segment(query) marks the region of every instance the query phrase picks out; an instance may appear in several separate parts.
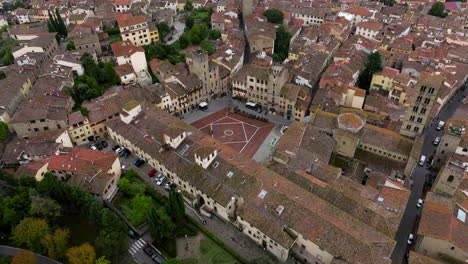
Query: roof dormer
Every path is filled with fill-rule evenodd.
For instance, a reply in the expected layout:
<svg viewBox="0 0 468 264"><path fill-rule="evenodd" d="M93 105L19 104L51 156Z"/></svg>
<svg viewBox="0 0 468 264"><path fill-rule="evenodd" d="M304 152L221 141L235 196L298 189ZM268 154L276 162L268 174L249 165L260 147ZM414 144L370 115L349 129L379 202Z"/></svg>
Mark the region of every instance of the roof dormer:
<svg viewBox="0 0 468 264"><path fill-rule="evenodd" d="M194 154L196 163L205 169L209 166L216 157L217 155L217 149L210 147L202 146L197 149Z"/></svg>
<svg viewBox="0 0 468 264"><path fill-rule="evenodd" d="M170 146L174 149L178 149L177 148L183 141L186 137L187 135L185 131L183 129L175 127L170 127L166 129L166 130L163 134L163 144L166 144Z"/></svg>

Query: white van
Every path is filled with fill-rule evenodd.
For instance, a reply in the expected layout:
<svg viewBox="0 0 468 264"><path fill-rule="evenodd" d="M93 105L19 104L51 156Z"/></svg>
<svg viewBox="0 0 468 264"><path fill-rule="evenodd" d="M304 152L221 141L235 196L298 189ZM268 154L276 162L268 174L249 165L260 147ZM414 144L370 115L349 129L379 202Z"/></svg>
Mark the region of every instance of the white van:
<svg viewBox="0 0 468 264"><path fill-rule="evenodd" d="M425 155L421 155L420 160L418 164L421 166L423 166L426 160L426 156Z"/></svg>
<svg viewBox="0 0 468 264"><path fill-rule="evenodd" d="M436 127L436 130L439 131L444 127L445 123L444 121L439 121L439 122Z"/></svg>

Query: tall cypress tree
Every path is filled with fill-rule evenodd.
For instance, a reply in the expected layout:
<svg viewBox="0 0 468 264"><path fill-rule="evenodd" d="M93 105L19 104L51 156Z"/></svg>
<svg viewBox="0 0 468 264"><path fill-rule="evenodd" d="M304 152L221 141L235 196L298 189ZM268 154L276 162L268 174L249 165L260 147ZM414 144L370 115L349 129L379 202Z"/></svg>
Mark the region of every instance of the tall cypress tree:
<svg viewBox="0 0 468 264"><path fill-rule="evenodd" d="M58 32L58 29L56 21L53 14L50 13L50 10L48 10L49 19L48 22L48 26L49 32Z"/></svg>
<svg viewBox="0 0 468 264"><path fill-rule="evenodd" d="M58 10L59 9L55 9L57 25L59 34L65 37L68 35L67 32L67 28Z"/></svg>

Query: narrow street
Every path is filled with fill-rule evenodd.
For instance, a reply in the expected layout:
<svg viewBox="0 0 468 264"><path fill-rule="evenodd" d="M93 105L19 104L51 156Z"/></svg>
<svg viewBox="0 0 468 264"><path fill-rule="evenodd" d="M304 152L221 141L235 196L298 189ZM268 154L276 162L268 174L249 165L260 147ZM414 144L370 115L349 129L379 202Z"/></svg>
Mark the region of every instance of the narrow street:
<svg viewBox="0 0 468 264"><path fill-rule="evenodd" d="M421 216L421 209L417 208L416 205L418 199L424 199L425 195L425 188L426 182L430 182L432 177L437 176L430 169L417 165L411 176L414 181L409 199L396 236L395 239L397 243L391 257L393 264L401 264L407 262L405 256L408 250L407 240L410 233L417 235L417 225L418 221ZM437 131L435 128L437 124L440 120L447 121L452 115L461 103L463 99L463 97L468 95L467 83L464 84L464 90L460 89L445 106L431 124L425 130L423 135L424 139L423 149L421 154L431 158L437 147L432 144L432 142L436 136L442 136L443 131Z"/></svg>

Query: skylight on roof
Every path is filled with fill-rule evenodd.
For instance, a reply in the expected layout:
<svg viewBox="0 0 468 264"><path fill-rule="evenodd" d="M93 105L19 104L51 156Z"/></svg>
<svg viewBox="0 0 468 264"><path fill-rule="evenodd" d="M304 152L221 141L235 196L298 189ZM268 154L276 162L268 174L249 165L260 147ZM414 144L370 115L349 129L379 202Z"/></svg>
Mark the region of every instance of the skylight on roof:
<svg viewBox="0 0 468 264"><path fill-rule="evenodd" d="M265 195L266 197L267 191L266 190L262 190L259 194L258 197L262 199L264 199Z"/></svg>
<svg viewBox="0 0 468 264"><path fill-rule="evenodd" d="M227 174L227 177L230 178L235 174L231 171L230 170Z"/></svg>
<svg viewBox="0 0 468 264"><path fill-rule="evenodd" d="M277 215L281 215L284 209L284 206L280 205L276 208L276 212L279 214Z"/></svg>
<svg viewBox="0 0 468 264"><path fill-rule="evenodd" d="M466 212L461 209L458 209L457 216L458 219L463 222L466 223Z"/></svg>
<svg viewBox="0 0 468 264"><path fill-rule="evenodd" d="M180 155L184 155L190 147L187 143L179 153Z"/></svg>

